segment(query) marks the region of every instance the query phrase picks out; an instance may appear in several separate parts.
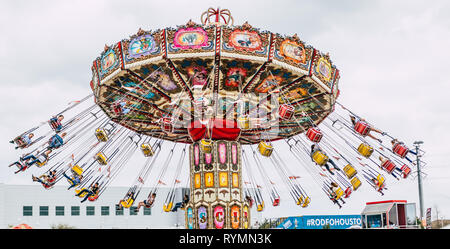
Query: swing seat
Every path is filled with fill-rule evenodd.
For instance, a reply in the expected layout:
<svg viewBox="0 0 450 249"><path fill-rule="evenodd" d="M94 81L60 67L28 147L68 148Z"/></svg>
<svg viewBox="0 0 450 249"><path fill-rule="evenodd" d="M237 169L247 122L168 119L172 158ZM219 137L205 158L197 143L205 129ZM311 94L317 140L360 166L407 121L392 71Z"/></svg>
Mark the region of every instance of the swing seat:
<svg viewBox="0 0 450 249"><path fill-rule="evenodd" d="M296 204L299 205L301 205L303 202L303 196L300 196L298 199Z"/></svg>
<svg viewBox="0 0 450 249"><path fill-rule="evenodd" d="M338 200L344 195L344 191L339 187L335 192L336 195L335 199Z"/></svg>
<svg viewBox="0 0 450 249"><path fill-rule="evenodd" d="M41 163L42 162L36 162L37 167L41 168L42 167L46 165L48 161L48 160L45 161Z"/></svg>
<svg viewBox="0 0 450 249"><path fill-rule="evenodd" d="M74 166L73 166L71 170L72 170L72 172L78 175L82 175L83 171L84 170L77 165L76 165Z"/></svg>
<svg viewBox="0 0 450 249"><path fill-rule="evenodd" d="M293 117L294 111L294 107L291 105L285 104L281 104L279 108L279 115L281 119L285 120L289 120Z"/></svg>
<svg viewBox="0 0 450 249"><path fill-rule="evenodd" d="M344 198L348 198L352 192L352 191L351 187L348 187L344 192Z"/></svg>
<svg viewBox="0 0 450 249"><path fill-rule="evenodd" d="M72 177L71 179L67 179L68 183L71 185L75 184L74 183L74 179ZM78 185L79 184L75 185L78 186Z"/></svg>
<svg viewBox="0 0 450 249"><path fill-rule="evenodd" d="M349 164L347 164L343 169L343 170L348 178L349 179L350 179L356 175L357 173L357 171Z"/></svg>
<svg viewBox="0 0 450 249"><path fill-rule="evenodd" d="M354 130L361 135L364 136L368 135L371 129L370 125L362 121L358 121L354 126Z"/></svg>
<svg viewBox="0 0 450 249"><path fill-rule="evenodd" d="M411 171L410 167L408 167L405 163L401 168L402 172L402 176L403 178L407 178Z"/></svg>
<svg viewBox="0 0 450 249"><path fill-rule="evenodd" d="M86 188L83 188L79 189L75 189L75 193L77 194L81 192L81 191L85 189ZM79 196L78 197L82 198L88 193L86 192L85 192Z"/></svg>
<svg viewBox="0 0 450 249"><path fill-rule="evenodd" d="M263 141L261 141L258 146L258 151L259 149L260 154L266 157L270 157L273 151L273 147L270 143L266 143Z"/></svg>
<svg viewBox="0 0 450 249"><path fill-rule="evenodd" d="M361 182L358 177L355 176L350 182L351 182L354 192L355 191L361 186Z"/></svg>
<svg viewBox="0 0 450 249"><path fill-rule="evenodd" d="M407 153L409 152L409 148L408 148L402 144L399 143L395 143L393 147L393 152L397 155L401 157L402 159L406 157Z"/></svg>
<svg viewBox="0 0 450 249"><path fill-rule="evenodd" d="M144 143L146 144L141 144L141 150L145 157L150 157L154 155L154 152L150 144Z"/></svg>
<svg viewBox="0 0 450 249"><path fill-rule="evenodd" d="M116 115L120 115L122 112L122 106L118 103L114 103L112 106L113 110Z"/></svg>
<svg viewBox="0 0 450 249"><path fill-rule="evenodd" d="M238 120L238 124L240 129L249 129L250 127L250 121L248 117L246 116L242 117L240 117L236 120Z"/></svg>
<svg viewBox="0 0 450 249"><path fill-rule="evenodd" d="M309 205L310 201L310 198L308 197L307 196L303 204L302 205L303 208L305 208Z"/></svg>
<svg viewBox="0 0 450 249"><path fill-rule="evenodd" d="M50 189L55 185L51 184L43 184L43 187L48 190L49 189Z"/></svg>
<svg viewBox="0 0 450 249"><path fill-rule="evenodd" d="M212 150L212 141L210 140L202 139L200 143L200 147L203 152L203 153L208 154L210 154Z"/></svg>
<svg viewBox="0 0 450 249"><path fill-rule="evenodd" d="M309 128L306 134L307 137L310 141L315 142L320 142L323 136L323 134L318 128L314 128L312 127L310 128Z"/></svg>
<svg viewBox="0 0 450 249"><path fill-rule="evenodd" d="M319 166L323 166L328 162L329 158L325 154L318 150L319 151L314 152L313 156L312 157L313 161L319 165Z"/></svg>
<svg viewBox="0 0 450 249"><path fill-rule="evenodd" d="M361 143L358 148L358 152L363 156L367 158L369 158L372 154L374 150L372 149L374 148L369 145L370 144L365 143Z"/></svg>
<svg viewBox="0 0 450 249"><path fill-rule="evenodd" d="M169 202L168 204L164 204L163 206L163 210L166 212L170 212L172 210L173 202Z"/></svg>
<svg viewBox="0 0 450 249"><path fill-rule="evenodd" d="M88 200L92 202L97 200L99 196L98 197L98 193L97 195L93 195L88 197Z"/></svg>
<svg viewBox="0 0 450 249"><path fill-rule="evenodd" d="M95 132L95 134L99 142L107 142L108 138L107 132L102 128L98 128Z"/></svg>
<svg viewBox="0 0 450 249"><path fill-rule="evenodd" d="M172 133L173 129L172 121L171 118L165 117L163 119L162 117L161 123L161 127L164 132L168 133Z"/></svg>
<svg viewBox="0 0 450 249"><path fill-rule="evenodd" d="M257 211L260 212L264 210L264 201L261 202L261 203L257 205Z"/></svg>
<svg viewBox="0 0 450 249"><path fill-rule="evenodd" d="M106 157L103 152L99 152L98 154L97 152L96 158L97 162L101 165L107 165L107 161Z"/></svg>
<svg viewBox="0 0 450 249"><path fill-rule="evenodd" d="M381 164L381 167L386 171L391 174L394 170L396 167L394 163L392 161L389 160L385 161L385 162Z"/></svg>
<svg viewBox="0 0 450 249"><path fill-rule="evenodd" d="M53 117L50 121L49 119L49 122L48 122L51 128L55 131L57 131L55 130L59 127L57 126L61 126L61 122L57 119L53 119Z"/></svg>
<svg viewBox="0 0 450 249"><path fill-rule="evenodd" d="M130 198L129 198L125 201L121 201L122 206L125 208L130 208L134 202L134 199Z"/></svg>
<svg viewBox="0 0 450 249"><path fill-rule="evenodd" d="M29 146L27 143L26 145L22 138L20 135L19 137L18 137L13 140L16 145L20 148L23 149Z"/></svg>
<svg viewBox="0 0 450 249"><path fill-rule="evenodd" d="M275 200L274 198L273 205L274 206L278 206L280 201L280 198L276 198Z"/></svg>
<svg viewBox="0 0 450 249"><path fill-rule="evenodd" d="M379 174L376 179L377 179L378 182L377 187L381 188L383 185L385 181L385 178L380 174Z"/></svg>

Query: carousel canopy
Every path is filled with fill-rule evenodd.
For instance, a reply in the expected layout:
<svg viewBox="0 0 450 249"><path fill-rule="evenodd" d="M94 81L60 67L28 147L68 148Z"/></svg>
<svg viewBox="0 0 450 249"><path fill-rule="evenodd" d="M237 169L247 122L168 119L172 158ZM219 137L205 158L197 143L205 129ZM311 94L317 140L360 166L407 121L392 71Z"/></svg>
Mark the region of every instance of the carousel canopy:
<svg viewBox="0 0 450 249"><path fill-rule="evenodd" d="M333 110L335 100L338 95L339 72L330 60L329 56L306 44L297 35L285 36L267 31L262 31L246 23L236 26L231 26L232 18L226 10L218 10L211 22L207 11L202 16L202 25L190 21L185 25L153 31L140 30L135 34L110 46L106 46L100 56L93 62L91 87L96 97L96 102L112 120L118 122L126 120L126 127L140 133L178 142L192 143L192 139L189 134L188 129L194 121L212 118L228 119L240 122L241 133L237 138L241 144L253 144L265 140L276 140L286 138L303 132L313 123L317 125ZM169 118L173 128L169 132L161 127L162 118ZM283 104L293 110L293 118L283 118Z"/></svg>

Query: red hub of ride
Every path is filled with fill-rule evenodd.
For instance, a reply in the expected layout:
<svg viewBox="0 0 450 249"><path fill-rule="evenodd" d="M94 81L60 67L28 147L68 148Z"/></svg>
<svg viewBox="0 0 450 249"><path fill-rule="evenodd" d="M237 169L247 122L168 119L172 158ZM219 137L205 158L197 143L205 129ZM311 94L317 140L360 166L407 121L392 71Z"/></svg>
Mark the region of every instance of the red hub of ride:
<svg viewBox="0 0 450 249"><path fill-rule="evenodd" d="M188 128L188 131L192 141L197 141L206 138L214 140L219 140L236 141L240 134L240 128L238 128L237 122L232 120L215 118L216 119L212 119L203 121L198 120L191 122Z"/></svg>

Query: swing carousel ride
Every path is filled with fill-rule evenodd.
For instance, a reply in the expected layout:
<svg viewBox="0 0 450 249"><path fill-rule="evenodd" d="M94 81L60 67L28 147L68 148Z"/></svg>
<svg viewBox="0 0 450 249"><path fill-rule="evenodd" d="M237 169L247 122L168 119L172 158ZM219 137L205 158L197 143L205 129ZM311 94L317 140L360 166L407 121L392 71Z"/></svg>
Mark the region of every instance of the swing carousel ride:
<svg viewBox="0 0 450 249"><path fill-rule="evenodd" d="M136 34L105 48L99 57L93 62L90 86L93 93L74 103L50 119L16 137L12 142L26 153L12 164L19 174L30 167L47 168L42 176L31 178L49 190L61 180L69 182L69 189L84 201L96 201L139 151L145 158L132 185L119 203L117 208L135 208L145 183L152 185L143 205L150 208L155 198L165 198L155 195L162 184L166 185L162 180L168 170L176 175L168 185L170 190L164 201L163 210L168 213L174 208L175 189L181 186L180 176L185 170L185 158L189 156L189 171L186 184L190 189L182 206L185 212L186 228L250 228L250 209L254 204L258 212L264 211L263 191L273 207L280 204L280 187L286 188L293 202L301 208L307 208L312 199L302 186L296 171L300 166L311 176L319 191L340 208L353 191L357 191L363 183L383 195L388 177L400 180L408 177L414 164L406 155L419 152L410 150L400 141L380 130L338 102L340 74L328 55L305 43L296 35L286 36L255 28L247 23L235 27L233 18L228 10L210 8L201 15L201 24L190 21L185 25L151 31L139 30ZM286 142L284 151L275 149L273 141ZM292 155L297 161L287 163L284 154ZM282 181L274 184L272 175L277 173ZM149 174L156 176L156 181L148 183ZM94 104L81 108L88 100L93 100ZM159 156L162 151L168 152L168 156ZM178 162L172 159L179 156ZM161 166L158 172L155 165ZM69 112L74 114L67 118Z"/></svg>

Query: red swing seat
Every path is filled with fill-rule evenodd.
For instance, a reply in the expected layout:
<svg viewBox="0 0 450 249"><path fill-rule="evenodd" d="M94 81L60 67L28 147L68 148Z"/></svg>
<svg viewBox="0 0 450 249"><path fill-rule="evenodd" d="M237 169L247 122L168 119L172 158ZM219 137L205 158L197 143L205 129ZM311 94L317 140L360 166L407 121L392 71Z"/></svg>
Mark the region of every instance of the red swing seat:
<svg viewBox="0 0 450 249"><path fill-rule="evenodd" d="M281 119L285 120L289 120L293 117L294 111L294 107L291 105L285 104L281 104L279 108L279 115Z"/></svg>
<svg viewBox="0 0 450 249"><path fill-rule="evenodd" d="M402 158L402 159L406 157L407 153L409 152L409 148L408 148L404 145L400 143L395 143L393 147L393 152Z"/></svg>
<svg viewBox="0 0 450 249"><path fill-rule="evenodd" d="M273 206L278 206L280 201L280 198L275 198L273 202Z"/></svg>
<svg viewBox="0 0 450 249"><path fill-rule="evenodd" d="M49 121L49 124L52 129L54 130L58 129L56 128L61 125L61 122L57 119L53 119Z"/></svg>
<svg viewBox="0 0 450 249"><path fill-rule="evenodd" d="M384 168L388 173L392 173L396 167L395 165L392 161L388 160L381 164L382 168Z"/></svg>
<svg viewBox="0 0 450 249"><path fill-rule="evenodd" d="M90 196L89 195L88 200L92 202L97 200L99 196L98 195L98 194L94 195Z"/></svg>
<svg viewBox="0 0 450 249"><path fill-rule="evenodd" d="M348 187L344 192L344 198L348 198L352 192L352 191L351 187Z"/></svg>
<svg viewBox="0 0 450 249"><path fill-rule="evenodd" d="M411 171L410 167L408 167L405 163L401 168L402 172L402 176L403 178L407 178Z"/></svg>
<svg viewBox="0 0 450 249"><path fill-rule="evenodd" d="M371 129L370 125L362 121L358 121L354 126L354 129L355 131L363 136L367 136Z"/></svg>
<svg viewBox="0 0 450 249"><path fill-rule="evenodd" d="M165 117L161 119L161 127L164 132L169 132L170 134L173 130L173 127L171 118Z"/></svg>
<svg viewBox="0 0 450 249"><path fill-rule="evenodd" d="M114 112L116 115L120 115L122 112L122 105L121 107L120 103L113 103L112 107Z"/></svg>
<svg viewBox="0 0 450 249"><path fill-rule="evenodd" d="M320 142L323 136L323 133L317 128L312 127L308 129L306 135L310 141L315 142Z"/></svg>

